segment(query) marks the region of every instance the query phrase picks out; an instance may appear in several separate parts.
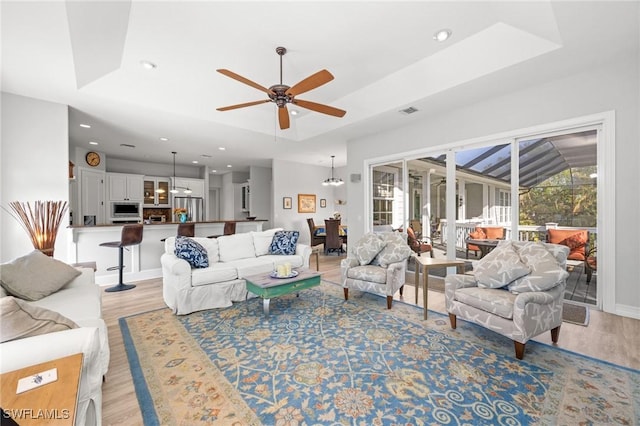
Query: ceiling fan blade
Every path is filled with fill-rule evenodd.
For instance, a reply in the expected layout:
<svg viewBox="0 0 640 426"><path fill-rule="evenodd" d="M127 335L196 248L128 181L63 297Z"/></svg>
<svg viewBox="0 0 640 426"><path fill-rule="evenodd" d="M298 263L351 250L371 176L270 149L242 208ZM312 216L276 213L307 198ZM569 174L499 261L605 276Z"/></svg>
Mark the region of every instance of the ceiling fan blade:
<svg viewBox="0 0 640 426"><path fill-rule="evenodd" d="M313 89L325 84L334 79L333 75L325 69L324 69L308 77L286 90L285 94L292 96L295 96Z"/></svg>
<svg viewBox="0 0 640 426"><path fill-rule="evenodd" d="M286 106L286 105L278 108L278 113L279 123L280 127L282 130L287 129L290 127L290 122L288 110Z"/></svg>
<svg viewBox="0 0 640 426"><path fill-rule="evenodd" d="M343 117L346 113L346 111L333 107L326 105L313 102L296 99L293 99L292 103L304 108L325 114L334 116L339 117Z"/></svg>
<svg viewBox="0 0 640 426"><path fill-rule="evenodd" d="M217 69L217 73L218 72L226 76L236 80L269 94L274 94L273 91L262 86L227 69Z"/></svg>
<svg viewBox="0 0 640 426"><path fill-rule="evenodd" d="M260 104L270 102L272 101L268 99L265 100L255 101L251 102L233 105L224 107L216 108L216 110L221 111L226 111L241 108Z"/></svg>

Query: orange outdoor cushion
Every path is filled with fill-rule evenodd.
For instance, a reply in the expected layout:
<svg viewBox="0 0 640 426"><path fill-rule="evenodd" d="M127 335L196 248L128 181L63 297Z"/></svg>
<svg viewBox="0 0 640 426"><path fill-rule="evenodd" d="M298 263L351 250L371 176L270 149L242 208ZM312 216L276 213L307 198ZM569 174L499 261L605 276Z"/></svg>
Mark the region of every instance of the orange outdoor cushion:
<svg viewBox="0 0 640 426"><path fill-rule="evenodd" d="M476 230L469 233L469 237L472 239L486 239L487 237L482 228L477 227ZM467 244L467 249L469 250L476 251L480 251L479 247L473 244Z"/></svg>
<svg viewBox="0 0 640 426"><path fill-rule="evenodd" d="M502 227L481 227L481 228L486 235L485 239L486 238L491 239L503 239L504 237L504 228Z"/></svg>
<svg viewBox="0 0 640 426"><path fill-rule="evenodd" d="M478 228L476 228L476 230L469 233L470 238L473 239L486 239L487 237L483 230Z"/></svg>
<svg viewBox="0 0 640 426"><path fill-rule="evenodd" d="M559 244L564 245L570 248L568 259L581 261L585 260L586 255L585 250L588 239L588 230L578 230L572 229L568 230L554 229L547 229L547 239L549 243Z"/></svg>

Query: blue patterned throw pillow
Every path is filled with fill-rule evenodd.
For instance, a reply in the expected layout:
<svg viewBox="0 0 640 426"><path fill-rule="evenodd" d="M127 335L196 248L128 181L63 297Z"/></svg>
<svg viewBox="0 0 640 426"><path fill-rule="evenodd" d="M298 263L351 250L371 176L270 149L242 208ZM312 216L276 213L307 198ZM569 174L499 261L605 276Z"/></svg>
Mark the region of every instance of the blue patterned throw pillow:
<svg viewBox="0 0 640 426"><path fill-rule="evenodd" d="M299 231L279 231L274 234L272 242L269 249L269 254L290 255L295 254L296 250L296 246L299 236Z"/></svg>
<svg viewBox="0 0 640 426"><path fill-rule="evenodd" d="M175 241L175 255L179 258L186 260L193 268L205 268L209 266L208 254L205 248L199 243L188 237L178 236Z"/></svg>

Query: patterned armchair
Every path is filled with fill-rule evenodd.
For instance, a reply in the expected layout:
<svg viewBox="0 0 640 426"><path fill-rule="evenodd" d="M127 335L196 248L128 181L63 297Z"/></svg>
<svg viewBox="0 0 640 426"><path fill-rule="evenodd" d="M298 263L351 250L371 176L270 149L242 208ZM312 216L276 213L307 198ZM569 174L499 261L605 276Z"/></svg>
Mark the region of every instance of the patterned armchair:
<svg viewBox="0 0 640 426"><path fill-rule="evenodd" d="M341 276L345 299L348 300L348 293L350 288L385 296L387 301L387 308L391 310L393 296L398 290L402 293L406 275L407 261L412 252L406 241L406 234L395 232L385 232L381 233L367 233L354 245L348 251L347 258L341 261Z"/></svg>
<svg viewBox="0 0 640 426"><path fill-rule="evenodd" d="M569 248L561 245L536 242L521 242L503 241L491 252L479 261L474 263L474 275L448 275L445 279L445 301L452 328L456 329L456 319L459 317L487 328L514 340L516 358L523 359L526 342L531 338L550 329L553 343L557 342L562 321L563 300L567 277L566 264Z"/></svg>

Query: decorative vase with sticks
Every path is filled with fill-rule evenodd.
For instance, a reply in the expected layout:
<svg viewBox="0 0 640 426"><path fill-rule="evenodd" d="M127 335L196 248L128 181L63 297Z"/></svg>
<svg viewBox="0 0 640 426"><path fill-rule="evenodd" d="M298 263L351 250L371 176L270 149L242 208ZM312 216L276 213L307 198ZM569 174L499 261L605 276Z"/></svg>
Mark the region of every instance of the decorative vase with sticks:
<svg viewBox="0 0 640 426"><path fill-rule="evenodd" d="M8 204L13 211L13 215L26 231L30 238L35 249L42 251L46 255L53 257L56 238L61 223L67 208L67 201L41 201L36 201L33 209L28 202L13 201Z"/></svg>

